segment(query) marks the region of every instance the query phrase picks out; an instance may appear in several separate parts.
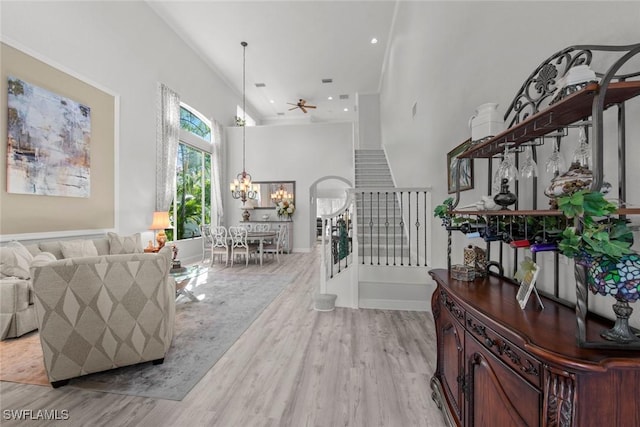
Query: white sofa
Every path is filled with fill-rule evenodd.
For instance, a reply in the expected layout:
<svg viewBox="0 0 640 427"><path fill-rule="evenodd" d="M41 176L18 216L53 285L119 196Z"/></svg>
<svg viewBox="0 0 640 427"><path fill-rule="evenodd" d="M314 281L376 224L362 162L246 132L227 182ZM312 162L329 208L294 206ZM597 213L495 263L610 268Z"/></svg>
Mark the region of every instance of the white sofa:
<svg viewBox="0 0 640 427"><path fill-rule="evenodd" d="M29 270L32 265L37 265L49 262L53 260L66 258L62 250L72 247L72 242L80 242L81 239L61 241L46 241L31 243L10 242L0 247L0 340L18 337L37 329L37 322L33 291ZM91 240L94 250L91 255L109 255L113 251L109 242L114 241L113 253L121 253L126 251L135 252L143 252L137 248L139 241L138 235L123 237L111 232L108 236ZM72 251L66 251L68 255L73 255Z"/></svg>
<svg viewBox="0 0 640 427"><path fill-rule="evenodd" d="M161 364L173 338L175 311L175 283L169 275L172 261L172 251L168 246L157 253L143 253L139 240L125 239L111 233L109 237L91 240L92 244L66 241L46 242L25 246L35 258L49 258L32 264L29 271L33 304L48 377L54 387L66 384L70 378L123 366L149 361Z"/></svg>

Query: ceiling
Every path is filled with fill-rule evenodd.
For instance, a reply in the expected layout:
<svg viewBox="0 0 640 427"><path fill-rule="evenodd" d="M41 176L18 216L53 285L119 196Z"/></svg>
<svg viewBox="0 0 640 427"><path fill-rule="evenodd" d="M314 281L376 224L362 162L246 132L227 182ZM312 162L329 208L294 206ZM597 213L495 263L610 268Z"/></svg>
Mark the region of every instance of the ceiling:
<svg viewBox="0 0 640 427"><path fill-rule="evenodd" d="M155 12L232 87L242 93L242 41L246 41L246 99L248 110L252 107L258 114L257 121L266 123L295 120L316 122L337 121L355 121L356 94L378 93L388 37L392 24L396 0L358 1L241 1L148 1ZM317 107L305 114L298 109L288 111L300 98ZM332 79L333 83L323 83L322 79ZM258 88L255 83L264 83L266 87ZM378 43L372 45L371 38L377 38Z"/></svg>

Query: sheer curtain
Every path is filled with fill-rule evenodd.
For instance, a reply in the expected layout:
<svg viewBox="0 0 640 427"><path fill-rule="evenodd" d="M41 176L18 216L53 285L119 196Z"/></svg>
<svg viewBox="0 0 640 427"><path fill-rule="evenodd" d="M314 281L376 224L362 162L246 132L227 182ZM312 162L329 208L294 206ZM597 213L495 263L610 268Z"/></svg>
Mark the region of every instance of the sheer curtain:
<svg viewBox="0 0 640 427"><path fill-rule="evenodd" d="M213 161L211 173L212 173L212 182L211 189L212 193L211 220L213 224L220 225L224 213L223 209L222 194L223 183L221 181L222 155L222 144L224 135L222 126L219 122L214 120L213 125L212 157Z"/></svg>
<svg viewBox="0 0 640 427"><path fill-rule="evenodd" d="M177 149L179 141L180 123L180 96L163 84L159 84L159 103L157 113L157 142L156 191L156 211L168 211L174 196L175 192L176 165Z"/></svg>

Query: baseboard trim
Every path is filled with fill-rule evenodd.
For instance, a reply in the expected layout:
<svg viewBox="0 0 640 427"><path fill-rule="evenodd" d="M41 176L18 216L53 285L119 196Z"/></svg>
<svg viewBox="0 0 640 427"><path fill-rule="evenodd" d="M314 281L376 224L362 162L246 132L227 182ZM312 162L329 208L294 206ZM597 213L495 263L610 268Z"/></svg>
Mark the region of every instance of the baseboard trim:
<svg viewBox="0 0 640 427"><path fill-rule="evenodd" d="M381 299L359 299L359 308L395 310L412 311L418 311L431 312L430 301L403 300Z"/></svg>

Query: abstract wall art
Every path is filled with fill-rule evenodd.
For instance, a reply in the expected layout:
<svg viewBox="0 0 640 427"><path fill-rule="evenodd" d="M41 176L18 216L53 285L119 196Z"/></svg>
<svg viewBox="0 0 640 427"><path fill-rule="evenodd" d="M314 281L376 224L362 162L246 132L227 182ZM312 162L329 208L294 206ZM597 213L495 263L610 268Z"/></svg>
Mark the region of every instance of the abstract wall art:
<svg viewBox="0 0 640 427"><path fill-rule="evenodd" d="M88 198L90 194L90 153L91 131L91 109L87 106L17 78L8 76L8 114L7 129L8 133L7 152L7 189L9 193Z"/></svg>

